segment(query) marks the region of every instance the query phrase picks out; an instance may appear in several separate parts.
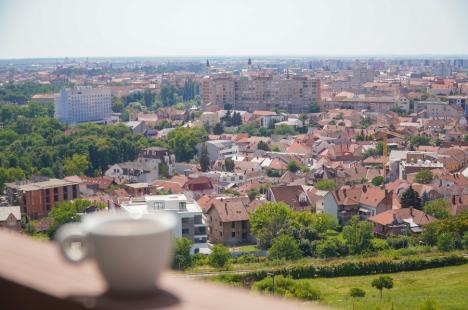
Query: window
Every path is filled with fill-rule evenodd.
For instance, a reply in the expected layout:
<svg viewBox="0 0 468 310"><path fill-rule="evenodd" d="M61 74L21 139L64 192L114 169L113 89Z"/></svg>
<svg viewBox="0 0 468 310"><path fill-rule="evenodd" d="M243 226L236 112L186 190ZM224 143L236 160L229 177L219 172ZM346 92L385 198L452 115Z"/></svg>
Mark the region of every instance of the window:
<svg viewBox="0 0 468 310"><path fill-rule="evenodd" d="M179 210L185 210L186 208L186 202L179 202Z"/></svg>
<svg viewBox="0 0 468 310"><path fill-rule="evenodd" d="M181 220L182 224L187 223L189 223L189 218L182 218Z"/></svg>
<svg viewBox="0 0 468 310"><path fill-rule="evenodd" d="M202 224L202 217L201 215L198 215L194 216L194 224Z"/></svg>
<svg viewBox="0 0 468 310"><path fill-rule="evenodd" d="M231 225L231 226L234 230L235 226L235 222L232 222Z"/></svg>
<svg viewBox="0 0 468 310"><path fill-rule="evenodd" d="M231 234L231 237L234 238L235 238L236 234L234 230Z"/></svg>
<svg viewBox="0 0 468 310"><path fill-rule="evenodd" d="M154 202L154 209L164 209L164 202L162 201L158 201Z"/></svg>
<svg viewBox="0 0 468 310"><path fill-rule="evenodd" d="M182 231L182 235L186 235L189 234L189 229L187 228L183 228Z"/></svg>

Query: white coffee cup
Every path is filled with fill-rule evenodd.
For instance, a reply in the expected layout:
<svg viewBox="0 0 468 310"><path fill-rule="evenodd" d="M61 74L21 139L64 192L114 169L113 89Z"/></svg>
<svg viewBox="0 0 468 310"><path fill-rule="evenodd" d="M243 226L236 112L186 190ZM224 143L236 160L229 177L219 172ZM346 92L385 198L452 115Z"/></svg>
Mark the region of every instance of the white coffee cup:
<svg viewBox="0 0 468 310"><path fill-rule="evenodd" d="M78 263L88 259L95 260L108 285L109 292L121 294L131 294L148 293L155 290L157 279L161 272L168 267L173 256L173 231L176 225L175 217L171 214L166 212L151 214L142 214L138 215L123 213L99 212L83 216L82 222L65 224L58 230L56 237L63 255L67 260L73 263Z"/></svg>

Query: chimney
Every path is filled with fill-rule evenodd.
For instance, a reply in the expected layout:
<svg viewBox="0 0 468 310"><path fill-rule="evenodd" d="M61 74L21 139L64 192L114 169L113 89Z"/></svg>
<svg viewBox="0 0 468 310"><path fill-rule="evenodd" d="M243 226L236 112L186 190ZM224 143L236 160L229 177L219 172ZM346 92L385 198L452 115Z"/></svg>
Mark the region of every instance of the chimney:
<svg viewBox="0 0 468 310"><path fill-rule="evenodd" d="M227 204L225 204L225 213L228 214L228 211Z"/></svg>
<svg viewBox="0 0 468 310"><path fill-rule="evenodd" d="M367 191L367 186L365 185L363 185L362 189L365 194Z"/></svg>
<svg viewBox="0 0 468 310"><path fill-rule="evenodd" d="M413 207L411 206L409 208L410 210L410 214L412 218L413 216Z"/></svg>

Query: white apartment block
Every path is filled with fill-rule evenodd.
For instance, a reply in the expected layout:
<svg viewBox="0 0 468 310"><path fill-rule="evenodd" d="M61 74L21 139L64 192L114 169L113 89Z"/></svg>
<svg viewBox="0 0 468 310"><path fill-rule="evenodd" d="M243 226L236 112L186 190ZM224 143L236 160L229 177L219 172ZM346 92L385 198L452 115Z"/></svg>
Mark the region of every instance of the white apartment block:
<svg viewBox="0 0 468 310"><path fill-rule="evenodd" d="M231 158L237 156L239 153L239 149L238 145L234 142L229 140L213 140L205 142L207 147L208 155L210 161L223 160L227 158ZM199 148L200 152L202 146L200 143Z"/></svg>
<svg viewBox="0 0 468 310"><path fill-rule="evenodd" d="M55 117L68 124L75 124L83 122L87 122L102 121L110 118L112 113L111 107L112 105L111 92L110 88L93 88L86 86L79 86L73 89L63 89L60 93L55 96Z"/></svg>
<svg viewBox="0 0 468 310"><path fill-rule="evenodd" d="M177 238L184 237L194 242L191 249L192 253L203 253L208 254L210 251L207 244L207 233L206 222L200 207L195 200L190 200L183 194L178 194L174 195L148 195L143 197L135 198L126 202L122 202L120 206L126 212L134 214L147 214L161 212L172 212L177 218L177 224L173 234Z"/></svg>
<svg viewBox="0 0 468 310"><path fill-rule="evenodd" d="M240 76L225 72L214 74L204 77L202 83L202 103L205 105L212 105L223 106L226 104L231 104L233 109L246 111L265 110L269 111L277 109L285 110L291 113L298 113L307 112L312 101L316 102L320 101L320 80L312 78L306 75L275 74L259 71Z"/></svg>

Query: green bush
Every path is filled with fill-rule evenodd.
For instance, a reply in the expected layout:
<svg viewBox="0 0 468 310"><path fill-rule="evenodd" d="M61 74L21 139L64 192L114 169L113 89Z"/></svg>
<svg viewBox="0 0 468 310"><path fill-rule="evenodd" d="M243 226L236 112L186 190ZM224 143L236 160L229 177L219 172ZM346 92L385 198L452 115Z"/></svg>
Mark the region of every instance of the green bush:
<svg viewBox="0 0 468 310"><path fill-rule="evenodd" d="M294 260L299 259L302 255L298 242L295 239L288 235L281 235L273 240L272 245L269 251L268 257L271 259L281 259L283 258L287 260Z"/></svg>
<svg viewBox="0 0 468 310"><path fill-rule="evenodd" d="M230 255L229 251L225 246L218 244L212 248L212 252L209 257L208 260L209 264L213 267L220 268L222 268L226 266L231 255Z"/></svg>
<svg viewBox="0 0 468 310"><path fill-rule="evenodd" d="M451 232L445 232L440 234L437 238L437 246L439 250L444 251L450 251L454 249L455 249L458 237L455 233Z"/></svg>
<svg viewBox="0 0 468 310"><path fill-rule="evenodd" d="M399 249L408 247L412 242L413 241L411 237L405 236L400 236L398 237L390 237L386 239L387 244L394 249Z"/></svg>
<svg viewBox="0 0 468 310"><path fill-rule="evenodd" d="M274 277L269 276L261 280L254 283L252 287L255 290L267 293L273 293L273 289L275 295L279 295L287 297L295 297L302 300L318 300L320 297L320 293L317 289L313 288L309 282L303 281L295 281L289 276L278 275Z"/></svg>
<svg viewBox="0 0 468 310"><path fill-rule="evenodd" d="M319 300L320 298L320 291L315 288L313 288L310 282L300 281L299 281L295 283L295 284L293 292L293 296L299 299L304 300Z"/></svg>
<svg viewBox="0 0 468 310"><path fill-rule="evenodd" d="M352 297L364 297L366 294L367 293L363 290L359 288L351 288L350 291L349 295Z"/></svg>
<svg viewBox="0 0 468 310"><path fill-rule="evenodd" d="M389 246L386 240L380 239L372 239L371 242L372 248L376 251L383 251L389 249Z"/></svg>

